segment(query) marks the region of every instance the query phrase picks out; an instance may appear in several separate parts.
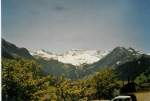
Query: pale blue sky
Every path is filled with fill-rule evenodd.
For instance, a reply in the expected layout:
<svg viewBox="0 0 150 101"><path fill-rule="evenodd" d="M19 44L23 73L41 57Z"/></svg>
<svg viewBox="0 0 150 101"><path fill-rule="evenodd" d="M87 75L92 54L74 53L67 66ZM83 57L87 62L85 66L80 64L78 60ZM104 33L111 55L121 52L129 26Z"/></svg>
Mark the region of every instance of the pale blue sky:
<svg viewBox="0 0 150 101"><path fill-rule="evenodd" d="M134 48L142 50L146 52L150 52L150 46L149 48L150 38L150 0L2 0L2 37L11 42L12 42L18 46L24 47L35 50L38 49L45 49L50 51L61 52L71 49L95 49L106 50L111 49L117 46L123 46L128 47L130 46Z"/></svg>

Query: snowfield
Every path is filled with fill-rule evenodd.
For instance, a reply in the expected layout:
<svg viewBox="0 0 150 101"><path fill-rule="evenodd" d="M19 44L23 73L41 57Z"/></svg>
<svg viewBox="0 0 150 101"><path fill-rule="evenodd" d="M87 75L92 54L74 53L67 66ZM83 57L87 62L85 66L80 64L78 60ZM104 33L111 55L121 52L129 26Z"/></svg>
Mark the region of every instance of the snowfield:
<svg viewBox="0 0 150 101"><path fill-rule="evenodd" d="M71 50L61 54L57 54L53 53L43 50L38 50L35 52L31 52L30 51L31 55L36 55L42 57L47 60L50 59L54 59L64 63L68 63L73 65L78 66L82 64L91 64L98 61L108 54L109 53L108 51L92 50Z"/></svg>

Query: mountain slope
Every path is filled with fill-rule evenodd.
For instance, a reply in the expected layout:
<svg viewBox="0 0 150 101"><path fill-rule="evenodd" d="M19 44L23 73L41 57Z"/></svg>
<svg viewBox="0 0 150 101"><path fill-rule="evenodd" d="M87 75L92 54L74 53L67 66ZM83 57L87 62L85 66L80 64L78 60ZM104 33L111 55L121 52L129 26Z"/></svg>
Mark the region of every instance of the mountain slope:
<svg viewBox="0 0 150 101"><path fill-rule="evenodd" d="M127 49L123 47L117 47L114 49L107 55L99 61L91 65L91 69L93 66L93 68L108 67L117 66L115 65L123 64L127 62L135 59L140 56L140 53L131 48Z"/></svg>
<svg viewBox="0 0 150 101"><path fill-rule="evenodd" d="M49 75L60 76L64 75L65 77L73 79L77 79L76 68L76 67L70 64L65 64L60 62L56 60L50 59L51 60L46 60L38 56L34 56L33 58L32 54L31 56L27 49L23 48L20 48L13 44L9 42L4 40L3 38L2 40L2 58L13 59L22 58L27 59L31 59L35 61L39 64L41 65L42 74L43 72L45 76L46 75Z"/></svg>
<svg viewBox="0 0 150 101"><path fill-rule="evenodd" d="M129 49L122 47L117 47L114 49L107 55L97 62L90 65L83 66L84 74L83 72L84 76L85 76L89 74L92 74L99 70L99 69L107 67L112 68L118 68L119 66L121 67L123 65L127 65L125 64L133 61L134 61L138 59L143 55L137 51L133 50L135 49L129 48ZM120 72L118 69L118 73L123 71L120 70ZM125 71L123 74L127 75L126 74Z"/></svg>
<svg viewBox="0 0 150 101"><path fill-rule="evenodd" d="M65 64L60 62L56 60L50 59L52 60L46 60L40 57L35 56L37 62L41 64L42 66L42 70L44 74L49 75L53 75L57 77L57 76L60 77L58 76L63 76L67 78L73 79L77 79L76 68L74 65L69 64Z"/></svg>
<svg viewBox="0 0 150 101"><path fill-rule="evenodd" d="M117 73L118 71L118 76L122 79L124 80L131 79L133 80L142 73L144 73L146 75L150 74L150 56L146 55L142 54L144 55L142 55L136 59L125 63L121 65L119 65L116 69Z"/></svg>
<svg viewBox="0 0 150 101"><path fill-rule="evenodd" d="M2 40L2 57L9 58L15 58L20 57L28 59L32 59L33 58L30 54L26 48L19 48L13 44L4 40L3 38Z"/></svg>

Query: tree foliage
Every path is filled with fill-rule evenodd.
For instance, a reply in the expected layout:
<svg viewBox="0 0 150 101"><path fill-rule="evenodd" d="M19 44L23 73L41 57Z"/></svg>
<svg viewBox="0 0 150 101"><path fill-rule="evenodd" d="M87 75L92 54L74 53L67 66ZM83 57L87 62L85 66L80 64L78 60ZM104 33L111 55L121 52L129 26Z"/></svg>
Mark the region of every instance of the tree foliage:
<svg viewBox="0 0 150 101"><path fill-rule="evenodd" d="M149 81L150 81L150 75L146 75L143 73L141 74L135 78L135 82L139 85L143 83L145 83Z"/></svg>
<svg viewBox="0 0 150 101"><path fill-rule="evenodd" d="M2 84L3 100L8 101L24 101L28 100L41 101L51 100L60 101L76 101L80 99L80 100L97 99L108 98L113 96L113 92L117 89L117 77L112 69L106 69L108 68L98 71L93 77L83 80L70 80L63 77L65 76L55 77L50 75L46 76L41 74L41 67L33 60L13 59L3 59L2 64Z"/></svg>
<svg viewBox="0 0 150 101"><path fill-rule="evenodd" d="M45 77L41 77L40 74L40 67L35 61L31 60L25 60L19 59L15 60L3 59L2 64L2 85L3 99L6 100L13 100L17 101L24 100L31 100L40 99L41 95L45 93L45 89L47 89L50 77L49 76ZM43 93L39 96L37 96L37 92L38 93L41 92Z"/></svg>
<svg viewBox="0 0 150 101"><path fill-rule="evenodd" d="M93 78L92 81L93 86L96 88L96 95L99 99L110 98L113 96L113 92L116 91L114 90L118 88L118 85L117 80L118 82L117 76L113 70L108 68L104 69L103 69L97 73L96 74Z"/></svg>

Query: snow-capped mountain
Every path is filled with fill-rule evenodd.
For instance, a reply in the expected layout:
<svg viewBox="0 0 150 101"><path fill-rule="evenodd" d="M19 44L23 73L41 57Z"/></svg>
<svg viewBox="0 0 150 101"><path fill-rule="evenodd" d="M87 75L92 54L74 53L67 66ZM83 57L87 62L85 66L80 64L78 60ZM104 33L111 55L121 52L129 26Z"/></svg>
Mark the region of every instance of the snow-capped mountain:
<svg viewBox="0 0 150 101"><path fill-rule="evenodd" d="M109 53L104 51L90 50L72 50L67 52L66 52L60 56L58 57L58 61L60 61L64 63L70 63L74 65L80 65L86 63L87 64L91 64L98 61L106 55Z"/></svg>
<svg viewBox="0 0 150 101"><path fill-rule="evenodd" d="M29 52L33 55L36 55L42 57L46 59L57 59L57 55L53 53L46 51L42 49L39 49L41 50L37 50L36 52Z"/></svg>
<svg viewBox="0 0 150 101"><path fill-rule="evenodd" d="M116 48L110 51L93 50L81 50L83 49L79 50L80 49L76 50L73 50L67 51L61 54L58 54L46 51L42 49L43 50L38 50L34 52L31 52L30 50L30 54L32 54L34 56L39 56L45 59L46 60L52 59L57 60L60 62L65 63L71 64L77 66L81 65L82 64L92 64L99 61L103 58L103 62L104 60L104 58L108 58L109 61L106 62L110 62L109 58L110 59L113 60L117 58L116 56L121 57L117 60L119 61L115 61L116 64L118 64L122 63L121 59L123 59L127 56L127 57L131 56L132 57L136 57L144 53L141 51L136 50L130 47L128 48L120 47L116 47ZM126 60L127 60L129 59L124 59ZM112 54L107 54L110 53ZM122 56L123 54L123 58ZM113 58L110 58L111 57ZM104 65L104 62L103 63Z"/></svg>
<svg viewBox="0 0 150 101"><path fill-rule="evenodd" d="M47 60L50 59L54 59L64 63L67 63L78 66L85 63L87 64L91 64L98 61L108 54L110 52L106 51L92 50L72 50L65 52L61 54L52 53L44 50L42 49L43 50L38 50L35 52L29 52L33 55L34 55L42 57Z"/></svg>
<svg viewBox="0 0 150 101"><path fill-rule="evenodd" d="M53 53L43 50L39 50L34 52L25 48L21 48L3 39L2 40L2 59L9 59L16 61L19 59L30 59L35 61L39 64L41 65L42 73L47 74L53 75L58 77L63 75L64 77L75 80L88 77L94 74L100 69L106 67L112 68L118 73L118 77L123 80L127 80L129 76L131 78L136 78L137 76L142 74L144 73L149 74L150 60L150 55L149 53L145 53L142 51L137 50L132 48L120 47L116 47L109 52L108 51L88 50L71 50L61 54L57 54ZM87 63L91 65L85 65L77 66L84 63ZM45 59L53 59L49 61ZM64 64L66 63L71 63L69 64ZM70 65L73 64L75 65Z"/></svg>

